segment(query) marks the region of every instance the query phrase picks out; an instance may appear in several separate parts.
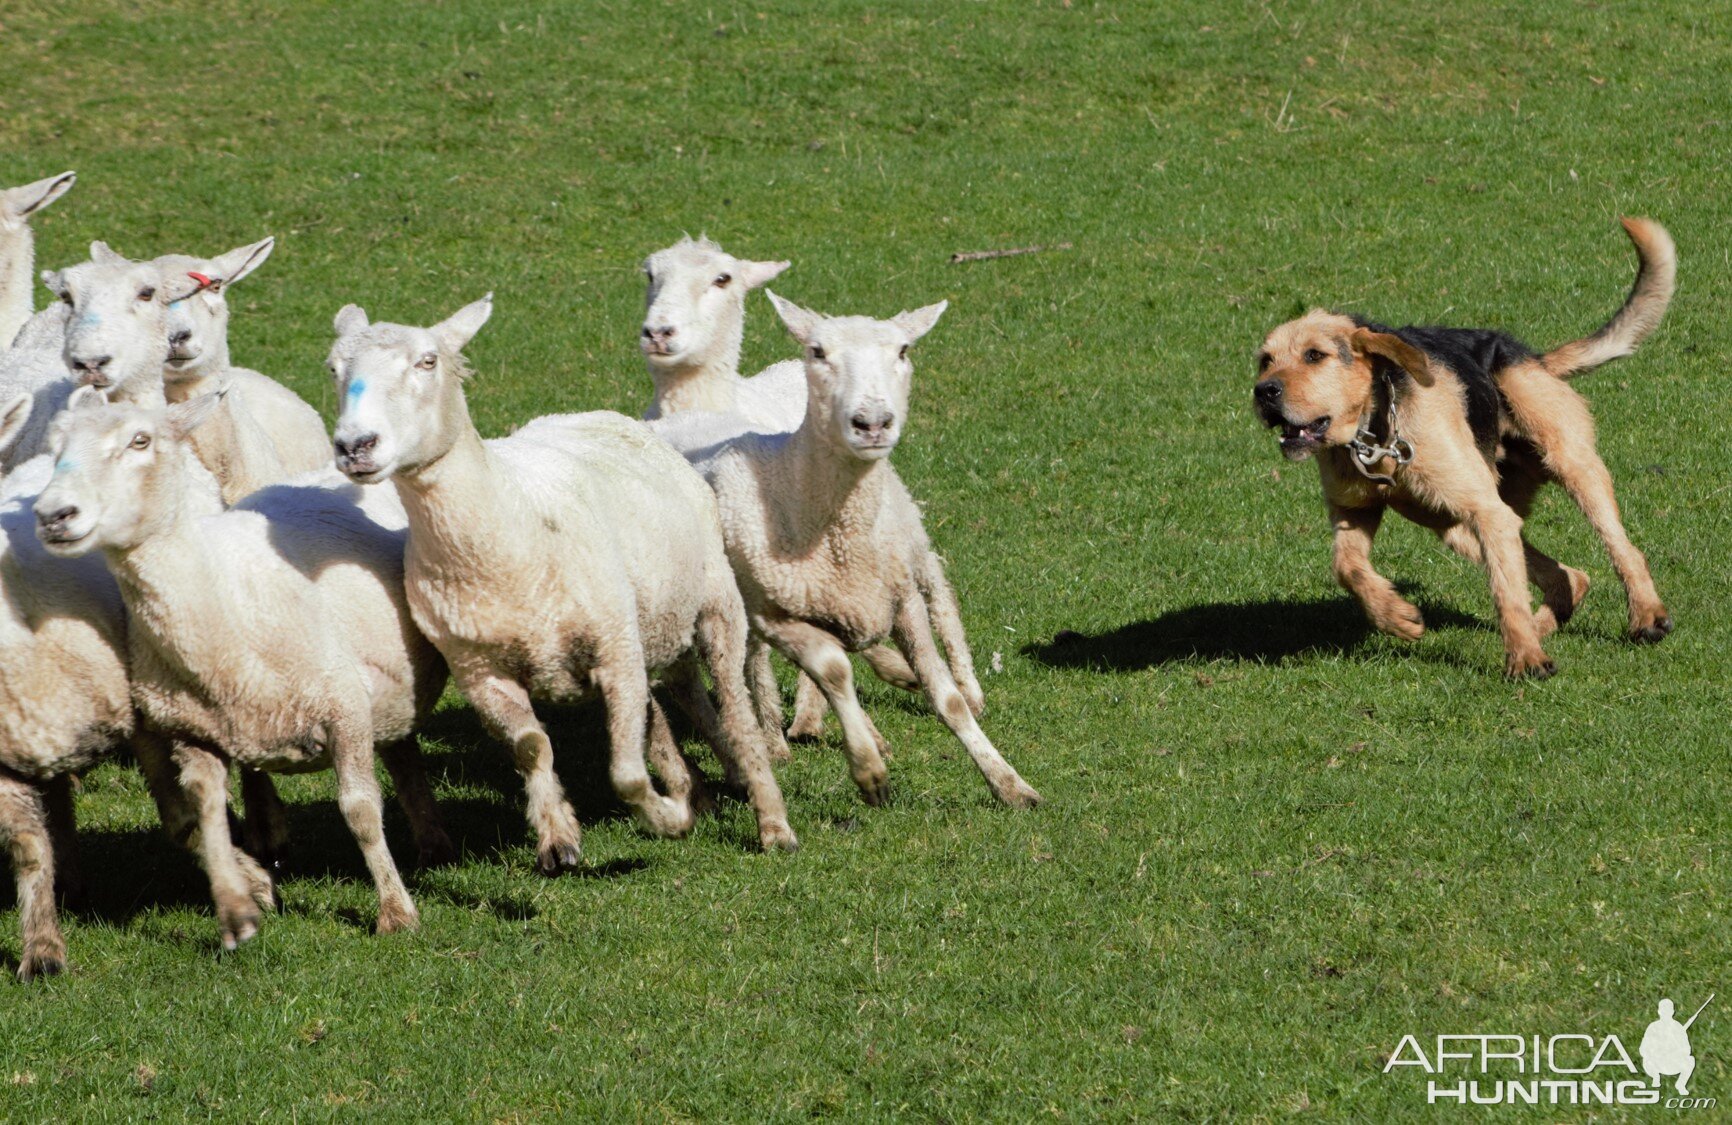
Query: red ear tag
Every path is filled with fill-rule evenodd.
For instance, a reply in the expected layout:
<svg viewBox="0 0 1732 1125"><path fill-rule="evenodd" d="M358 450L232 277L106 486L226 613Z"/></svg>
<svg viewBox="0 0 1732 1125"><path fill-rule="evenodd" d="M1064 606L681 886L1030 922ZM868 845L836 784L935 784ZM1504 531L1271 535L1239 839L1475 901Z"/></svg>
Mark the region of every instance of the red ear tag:
<svg viewBox="0 0 1732 1125"><path fill-rule="evenodd" d="M208 276L202 273L194 271L188 271L188 276L200 283L200 288L196 292L212 286L214 281Z"/></svg>

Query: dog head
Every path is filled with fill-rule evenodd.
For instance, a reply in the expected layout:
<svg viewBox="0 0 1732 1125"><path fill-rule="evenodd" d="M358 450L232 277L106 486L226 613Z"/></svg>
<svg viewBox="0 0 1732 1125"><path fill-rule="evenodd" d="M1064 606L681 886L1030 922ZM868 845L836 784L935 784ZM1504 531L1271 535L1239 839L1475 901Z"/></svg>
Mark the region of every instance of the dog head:
<svg viewBox="0 0 1732 1125"><path fill-rule="evenodd" d="M1427 356L1391 333L1373 331L1347 316L1322 310L1313 310L1276 328L1267 336L1259 352L1254 402L1261 421L1278 432L1281 450L1289 460L1304 460L1323 447L1347 444L1354 438L1361 418L1371 401L1375 365L1380 359L1393 362L1425 386L1432 382Z"/></svg>

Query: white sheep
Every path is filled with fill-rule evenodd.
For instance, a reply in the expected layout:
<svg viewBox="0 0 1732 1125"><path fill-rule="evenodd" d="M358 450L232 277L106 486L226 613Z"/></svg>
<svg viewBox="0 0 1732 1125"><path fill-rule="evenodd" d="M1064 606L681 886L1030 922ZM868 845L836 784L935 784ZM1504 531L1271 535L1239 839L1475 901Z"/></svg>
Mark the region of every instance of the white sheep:
<svg viewBox="0 0 1732 1125"><path fill-rule="evenodd" d="M932 707L964 745L995 795L1006 804L1027 808L1040 799L989 742L933 639L933 625L953 657L963 635L953 595L937 567L916 505L888 461L906 420L911 374L908 351L937 321L945 302L882 321L861 317L825 318L769 294L790 333L804 346L808 387L807 416L798 430L784 435L749 434L712 453L704 468L719 499L727 547L751 616L754 646L773 645L817 682L841 721L852 776L868 803L881 803L887 792L882 740L856 699L848 655L891 637L915 672ZM761 715L770 711L759 680L753 680Z"/></svg>
<svg viewBox="0 0 1732 1125"><path fill-rule="evenodd" d="M256 372L230 366L227 339L228 311L222 293L266 260L274 243L268 238L209 260L173 254L145 262L130 262L100 242L92 244L90 261L63 270L44 272L44 282L70 307L63 342L63 361L77 382L105 389L110 400L149 405L177 402L220 390L225 394L214 425L200 427L192 438L196 454L222 483L225 502L231 503L265 485L329 465L329 440L317 412L287 388Z"/></svg>
<svg viewBox="0 0 1732 1125"><path fill-rule="evenodd" d="M15 339L33 316L34 262L34 239L29 223L30 217L56 200L74 185L77 176L69 171L28 185L0 190L0 351L13 346Z"/></svg>
<svg viewBox="0 0 1732 1125"><path fill-rule="evenodd" d="M0 483L0 840L9 852L18 889L23 941L19 970L21 979L58 972L65 967L65 950L53 901L57 886L71 895L76 881L70 777L122 742L130 742L171 836L184 843L192 833L192 815L169 771L164 745L136 727L126 660L124 607L117 586L99 558L62 559L48 553L36 538L33 504L53 473L51 459L42 455L18 467ZM0 450L16 439L30 408L30 397L20 396L0 410ZM248 858L242 865L251 894L265 907L272 902L271 878ZM214 481L205 486L214 508Z"/></svg>
<svg viewBox="0 0 1732 1125"><path fill-rule="evenodd" d="M685 239L646 258L646 312L639 341L654 384L654 395L644 417L658 436L697 463L707 450L746 433L786 433L798 428L806 413L806 377L800 360L782 361L751 377L742 377L738 371L747 293L780 275L790 263L737 259L707 238ZM828 704L814 683L801 673L798 680L795 716L788 733L797 738L818 736ZM861 654L880 679L911 691L919 691L918 680L893 648L879 644ZM968 671L960 682L978 716L984 705L965 642L960 650ZM756 657L751 675L762 683L771 675L766 652ZM778 718L772 753L779 758L787 756ZM936 556L929 565L943 569Z"/></svg>
<svg viewBox="0 0 1732 1125"><path fill-rule="evenodd" d="M714 681L720 706L717 751L746 782L765 850L797 847L751 706L743 672L747 621L723 548L714 497L691 467L638 422L605 412L536 418L508 437L483 442L473 425L461 385L468 371L460 352L491 314L491 294L429 329L370 322L353 304L338 312L330 364L343 405L334 440L339 468L359 482L393 480L408 514L407 587L416 622L445 655L455 678L491 732L509 746L527 791L529 820L537 835L538 866L549 875L579 862L579 826L552 768L553 748L533 709L532 700L573 700L599 693L607 710L612 786L649 832L682 836L693 822L688 783L662 714L652 697L648 672L664 670L692 706L702 710L701 655ZM669 795L655 792L646 768L645 729Z"/></svg>
<svg viewBox="0 0 1732 1125"><path fill-rule="evenodd" d="M401 582L405 533L401 510L389 495L366 495L335 475L265 488L232 510L217 510L195 486L206 475L190 451L186 437L219 403L213 395L159 408L103 401L99 392L80 389L53 428L54 477L35 502L39 537L57 556L74 557L100 548L125 601L133 701L147 727L170 741L181 784L197 811L199 854L209 877L224 945L231 949L257 932L259 907L227 827L227 762L273 772L334 768L340 809L360 845L380 896L379 933L415 927L419 920L383 837L380 795L372 764L375 746L390 771L425 862L438 862L452 855L410 733L436 702L446 679L443 662L411 622Z"/></svg>
<svg viewBox="0 0 1732 1125"><path fill-rule="evenodd" d="M654 396L643 418L651 421L694 410L737 414L765 432L785 432L797 427L804 413L805 389L803 372L798 361L781 362L748 379L738 372L747 293L780 275L791 263L736 259L707 238L693 241L689 237L648 257L643 265L648 287L640 345L654 383Z"/></svg>

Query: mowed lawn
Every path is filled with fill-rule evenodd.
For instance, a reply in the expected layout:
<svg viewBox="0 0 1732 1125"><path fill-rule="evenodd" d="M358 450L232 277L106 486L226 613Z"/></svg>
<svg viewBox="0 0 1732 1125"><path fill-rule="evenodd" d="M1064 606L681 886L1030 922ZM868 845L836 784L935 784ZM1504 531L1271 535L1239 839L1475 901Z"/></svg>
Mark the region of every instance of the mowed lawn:
<svg viewBox="0 0 1732 1125"><path fill-rule="evenodd" d="M682 843L646 839L607 792L599 709L553 712L559 768L583 819L586 871L551 881L536 875L516 776L455 692L422 741L465 862L409 876L424 922L418 935L372 937L374 894L325 774L285 781L294 838L279 914L238 954L220 955L202 872L159 833L142 781L123 763L94 770L78 803L91 901L66 921L73 972L34 986L0 985L0 1117L728 1119L1402 1119L1424 1115L1423 1075L1380 1071L1404 1033L1618 1034L1631 1051L1662 994L1685 1011L1722 990L1695 1026L1697 1092L1732 1099L1727 925L1729 520L1725 379L1732 51L1721 5L1286 3L373 4L11 0L0 13L0 184L77 169L79 185L37 222L40 266L71 264L94 237L133 257L220 250L275 234L275 257L231 294L235 360L283 380L333 417L323 362L336 309L357 300L376 318L427 325L491 289L496 314L471 347L470 402L484 434L500 434L542 412L643 408L650 383L635 349L646 253L703 230L739 256L793 260L776 291L825 312L882 315L948 298L951 311L917 350L912 424L895 458L956 581L989 702L984 728L1048 803L1025 815L997 808L960 746L921 705L873 681L861 694L894 749L890 806L863 806L843 768L837 727L780 772L802 851L759 856L748 810L734 801ZM1315 304L1383 319L1501 326L1542 347L1588 333L1620 304L1636 265L1616 218L1630 212L1665 222L1680 246L1679 296L1641 353L1584 379L1627 519L1679 627L1657 648L1625 642L1623 591L1585 521L1554 489L1528 525L1539 546L1590 573L1594 590L1549 650L1562 674L1545 684L1508 684L1483 574L1392 516L1375 555L1432 625L1414 645L1375 636L1335 584L1314 468L1284 463L1249 409L1254 350L1267 328ZM763 296L748 305L747 369L796 354ZM953 266L952 252L1064 242L1069 250ZM1 890L0 957L15 965L18 920ZM400 860L413 853L394 805L387 826Z"/></svg>

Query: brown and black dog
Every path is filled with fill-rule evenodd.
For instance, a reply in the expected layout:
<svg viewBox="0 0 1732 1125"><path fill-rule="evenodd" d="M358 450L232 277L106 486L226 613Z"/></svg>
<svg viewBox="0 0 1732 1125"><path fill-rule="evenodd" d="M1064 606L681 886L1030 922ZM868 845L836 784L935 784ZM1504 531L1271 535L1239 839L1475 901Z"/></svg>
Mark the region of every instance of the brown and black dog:
<svg viewBox="0 0 1732 1125"><path fill-rule="evenodd" d="M1424 633L1422 615L1370 564L1370 546L1387 507L1438 533L1447 545L1486 568L1499 617L1508 675L1545 677L1557 670L1541 648L1541 640L1569 619L1588 589L1588 577L1536 550L1522 535L1522 524L1541 485L1554 479L1568 491L1603 541L1627 592L1631 639L1657 643L1673 629L1641 552L1630 542L1620 519L1610 475L1597 453L1589 406L1565 381L1630 353L1658 325L1675 288L1675 248L1665 228L1647 219L1625 218L1622 222L1641 259L1636 281L1620 312L1594 334L1540 355L1501 331L1431 327L1389 328L1352 316L1317 309L1270 332L1260 349L1254 400L1263 423L1277 430L1283 455L1296 462L1316 454L1334 532L1333 572L1340 584L1354 594L1377 629L1411 641ZM1542 593L1542 608L1533 612L1527 588L1530 577Z"/></svg>

